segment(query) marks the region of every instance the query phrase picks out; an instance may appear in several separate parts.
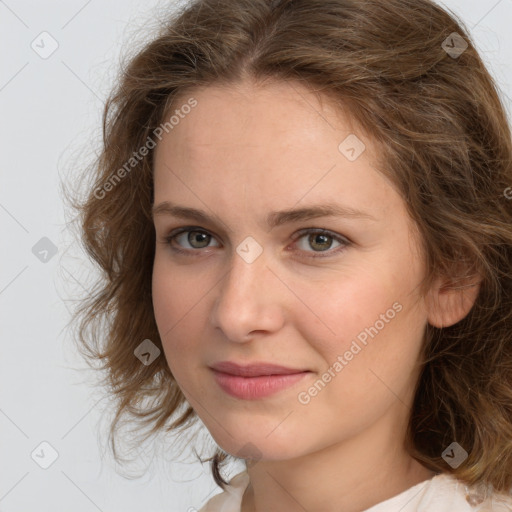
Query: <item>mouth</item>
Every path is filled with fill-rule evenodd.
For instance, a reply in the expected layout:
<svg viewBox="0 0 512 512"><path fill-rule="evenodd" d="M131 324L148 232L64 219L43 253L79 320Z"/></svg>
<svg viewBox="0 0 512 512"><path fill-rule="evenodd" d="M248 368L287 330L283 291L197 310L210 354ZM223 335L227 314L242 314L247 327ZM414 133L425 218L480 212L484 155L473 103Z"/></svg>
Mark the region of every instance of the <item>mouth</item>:
<svg viewBox="0 0 512 512"><path fill-rule="evenodd" d="M275 394L294 385L311 372L303 369L289 368L268 363L258 363L247 365L240 365L232 362L226 361L214 365L210 367L214 375L215 381L224 392L233 397L246 400L255 400L264 398Z"/></svg>

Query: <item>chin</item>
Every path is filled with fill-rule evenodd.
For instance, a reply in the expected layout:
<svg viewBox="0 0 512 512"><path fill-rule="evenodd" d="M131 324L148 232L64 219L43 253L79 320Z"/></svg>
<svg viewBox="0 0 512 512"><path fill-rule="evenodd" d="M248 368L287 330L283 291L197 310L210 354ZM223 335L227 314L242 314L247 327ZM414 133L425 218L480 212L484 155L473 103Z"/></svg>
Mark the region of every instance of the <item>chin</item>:
<svg viewBox="0 0 512 512"><path fill-rule="evenodd" d="M304 443L298 441L297 436L293 436L288 432L282 432L280 435L271 429L275 428L276 422L273 423L274 427L271 427L269 422L268 427L256 429L254 428L242 428L232 429L226 426L228 433L216 424L215 431L210 430L210 433L218 445L225 451L231 455L238 458L251 459L255 461L262 460L283 460L292 459L303 454Z"/></svg>

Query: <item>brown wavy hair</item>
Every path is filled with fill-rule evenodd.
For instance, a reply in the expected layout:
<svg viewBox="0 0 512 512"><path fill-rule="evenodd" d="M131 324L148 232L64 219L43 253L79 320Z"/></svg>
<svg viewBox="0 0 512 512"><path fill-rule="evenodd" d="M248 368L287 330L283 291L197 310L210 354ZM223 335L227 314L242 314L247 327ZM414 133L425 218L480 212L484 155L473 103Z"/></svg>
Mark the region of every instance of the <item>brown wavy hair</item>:
<svg viewBox="0 0 512 512"><path fill-rule="evenodd" d="M78 347L89 363L101 369L117 407L110 431L115 458L117 426L124 417L153 433L188 430L198 418L183 396L163 356L146 367L134 355L135 348L146 338L162 349L153 311L151 281L156 238L151 213L153 198L153 150L141 151L155 136L156 131L196 88L219 84L232 85L249 78L260 84L269 79L301 84L349 111L379 147L380 167L399 191L421 235L427 270L421 289L425 294L436 276L449 276L453 286L464 286L470 273L483 277L476 301L464 319L447 328L426 327L421 376L417 385L406 441L410 455L430 469L453 474L468 485L482 484L507 493L512 488L512 200L512 146L510 126L497 87L478 54L464 24L452 14L428 0L196 0L170 13L158 34L124 64L103 112L103 149L94 164L87 196L74 200L83 246L102 271L93 295L85 297L75 313ZM468 452L468 458L456 470L447 464L441 454L455 440ZM210 460L215 480L222 488L226 483L220 472L229 455L219 448ZM456 48L453 32L469 45L461 55L450 55L445 48Z"/></svg>

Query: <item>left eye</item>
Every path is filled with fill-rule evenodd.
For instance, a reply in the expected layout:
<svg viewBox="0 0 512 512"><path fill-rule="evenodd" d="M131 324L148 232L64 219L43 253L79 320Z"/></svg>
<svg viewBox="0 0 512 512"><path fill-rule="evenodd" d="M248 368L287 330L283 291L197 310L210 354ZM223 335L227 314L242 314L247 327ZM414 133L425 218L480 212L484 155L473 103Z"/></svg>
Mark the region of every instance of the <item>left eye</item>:
<svg viewBox="0 0 512 512"><path fill-rule="evenodd" d="M344 245L348 245L340 237L330 234L322 230L323 231L310 231L297 237L294 241L305 241L311 248L316 249L312 252L324 252L332 248L333 242L337 243L338 247ZM309 252L304 246L300 249ZM298 245L300 246L300 242Z"/></svg>
<svg viewBox="0 0 512 512"><path fill-rule="evenodd" d="M348 240L340 235L328 231L324 229L303 229L295 235L293 242L299 244L299 249L304 252L323 253L328 252L328 256L339 252L351 243ZM165 243L169 244L172 250L179 253L188 253L199 252L199 249L203 249L209 247L210 242L216 238L203 229L182 228L181 230L173 232L165 237ZM304 246L304 242L310 247L314 251L309 250ZM335 250L331 250L333 243L337 243ZM189 246L182 249L184 243L189 244ZM310 257L322 257L313 254ZM176 243L181 248L175 247ZM218 243L214 246L219 247Z"/></svg>

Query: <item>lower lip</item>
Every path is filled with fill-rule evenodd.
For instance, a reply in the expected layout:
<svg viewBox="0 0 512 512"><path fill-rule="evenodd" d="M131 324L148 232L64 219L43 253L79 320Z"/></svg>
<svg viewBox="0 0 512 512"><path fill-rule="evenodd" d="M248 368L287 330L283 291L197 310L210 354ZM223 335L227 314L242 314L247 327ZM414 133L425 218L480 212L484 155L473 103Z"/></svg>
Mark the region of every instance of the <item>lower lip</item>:
<svg viewBox="0 0 512 512"><path fill-rule="evenodd" d="M267 397L285 389L290 387L305 377L309 372L304 372L292 374L278 375L270 375L254 377L247 377L237 376L213 370L216 382L226 393L234 397L247 400L254 400Z"/></svg>

